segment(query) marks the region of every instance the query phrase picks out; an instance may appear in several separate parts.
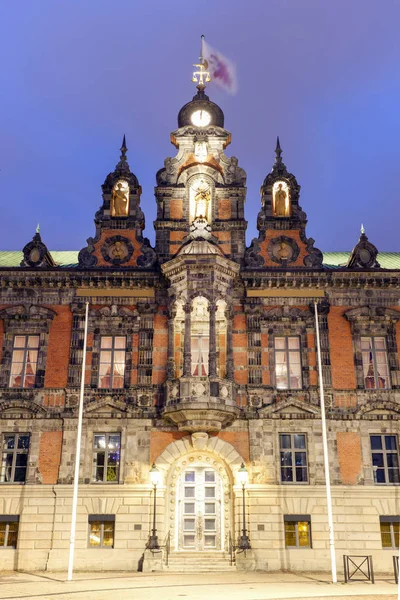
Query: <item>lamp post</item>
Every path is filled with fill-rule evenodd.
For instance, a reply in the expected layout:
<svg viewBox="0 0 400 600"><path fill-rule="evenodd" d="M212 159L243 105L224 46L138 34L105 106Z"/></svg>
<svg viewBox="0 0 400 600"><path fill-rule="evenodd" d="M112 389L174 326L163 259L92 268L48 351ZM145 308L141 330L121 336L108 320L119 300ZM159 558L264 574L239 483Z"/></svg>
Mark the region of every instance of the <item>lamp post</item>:
<svg viewBox="0 0 400 600"><path fill-rule="evenodd" d="M158 541L158 537L156 533L157 529L156 528L156 495L157 487L160 482L160 471L153 462L152 467L150 471L150 479L153 486L154 494L153 519L153 523L152 532L149 539L148 545L148 549L153 550L159 550L160 548Z"/></svg>
<svg viewBox="0 0 400 600"><path fill-rule="evenodd" d="M243 551L246 550L251 549L251 546L249 536L247 535L246 522L246 517L245 494L245 487L248 481L248 472L243 462L238 472L238 482L242 485L243 513L243 523L242 534L239 539L239 549Z"/></svg>

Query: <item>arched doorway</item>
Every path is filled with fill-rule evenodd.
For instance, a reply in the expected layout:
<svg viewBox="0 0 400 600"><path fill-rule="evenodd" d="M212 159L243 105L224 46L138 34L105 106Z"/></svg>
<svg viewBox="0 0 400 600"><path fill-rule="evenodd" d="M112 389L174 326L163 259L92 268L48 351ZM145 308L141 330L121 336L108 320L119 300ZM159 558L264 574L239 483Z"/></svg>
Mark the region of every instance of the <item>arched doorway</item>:
<svg viewBox="0 0 400 600"><path fill-rule="evenodd" d="M224 521L222 517L224 509L223 479L217 469L212 466L203 464L194 464L184 468L177 481L177 516L176 520L177 526L177 549L187 551L218 551L224 549Z"/></svg>

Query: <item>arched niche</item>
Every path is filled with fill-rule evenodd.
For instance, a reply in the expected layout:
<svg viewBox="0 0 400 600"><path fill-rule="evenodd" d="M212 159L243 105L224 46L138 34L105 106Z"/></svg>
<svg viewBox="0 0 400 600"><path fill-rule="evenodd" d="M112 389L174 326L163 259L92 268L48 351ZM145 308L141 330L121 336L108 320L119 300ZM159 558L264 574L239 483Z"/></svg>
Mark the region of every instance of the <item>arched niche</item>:
<svg viewBox="0 0 400 600"><path fill-rule="evenodd" d="M283 180L277 180L273 185L272 191L273 201L273 215L276 217L289 217L291 213L290 193L290 189L288 183Z"/></svg>
<svg viewBox="0 0 400 600"><path fill-rule="evenodd" d="M127 181L123 179L118 179L115 183L112 189L111 198L111 217L127 217L129 213L129 185Z"/></svg>
<svg viewBox="0 0 400 600"><path fill-rule="evenodd" d="M213 181L207 176L200 174L190 179L189 184L189 222L192 223L197 219L204 219L210 224L212 217L213 187Z"/></svg>

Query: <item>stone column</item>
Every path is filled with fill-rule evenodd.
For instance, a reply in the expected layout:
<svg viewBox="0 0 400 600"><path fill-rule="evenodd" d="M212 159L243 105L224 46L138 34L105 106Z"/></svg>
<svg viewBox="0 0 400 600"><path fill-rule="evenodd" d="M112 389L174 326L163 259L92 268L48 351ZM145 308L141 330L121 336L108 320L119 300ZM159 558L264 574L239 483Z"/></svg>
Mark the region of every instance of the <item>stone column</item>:
<svg viewBox="0 0 400 600"><path fill-rule="evenodd" d="M214 378L217 374L216 367L216 358L217 354L216 349L216 314L217 308L215 304L209 304L208 308L209 314L209 376Z"/></svg>
<svg viewBox="0 0 400 600"><path fill-rule="evenodd" d="M175 307L172 307L169 312L168 325L168 351L167 374L167 379L175 379L175 368L174 345L174 335L176 311Z"/></svg>
<svg viewBox="0 0 400 600"><path fill-rule="evenodd" d="M227 379L234 379L234 361L233 357L232 336L233 312L232 308L228 308L225 310L226 326L227 324L226 343L227 348L226 355L226 375Z"/></svg>
<svg viewBox="0 0 400 600"><path fill-rule="evenodd" d="M187 302L183 308L185 313L184 334L184 347L183 376L190 377L191 375L191 314L192 308L190 302Z"/></svg>

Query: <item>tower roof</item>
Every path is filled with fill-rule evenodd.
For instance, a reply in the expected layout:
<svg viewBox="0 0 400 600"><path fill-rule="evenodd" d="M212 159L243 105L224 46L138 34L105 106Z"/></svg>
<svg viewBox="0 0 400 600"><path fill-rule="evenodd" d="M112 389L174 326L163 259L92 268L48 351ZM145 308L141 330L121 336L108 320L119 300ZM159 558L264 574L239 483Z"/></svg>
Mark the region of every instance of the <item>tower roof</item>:
<svg viewBox="0 0 400 600"><path fill-rule="evenodd" d="M204 89L199 89L193 99L182 107L178 115L178 126L179 128L190 125L193 125L191 117L194 112L203 110L208 112L211 118L209 125L212 125L224 128L224 115L222 110L218 105L211 101L204 91Z"/></svg>

